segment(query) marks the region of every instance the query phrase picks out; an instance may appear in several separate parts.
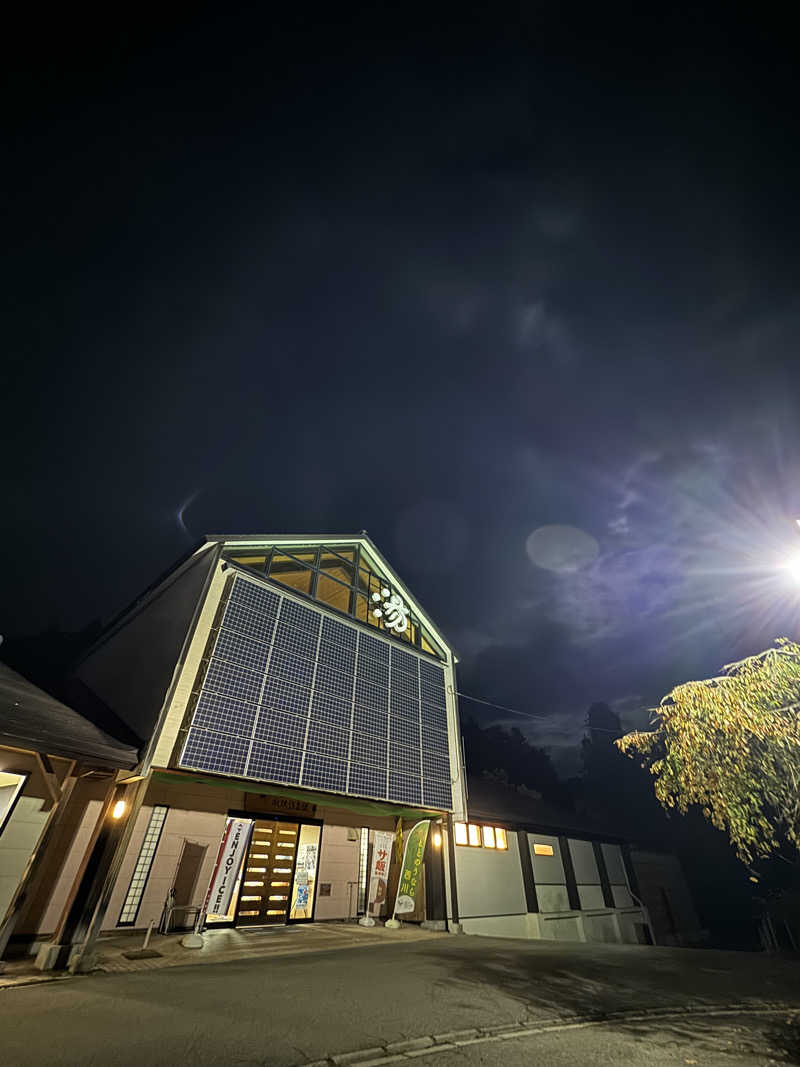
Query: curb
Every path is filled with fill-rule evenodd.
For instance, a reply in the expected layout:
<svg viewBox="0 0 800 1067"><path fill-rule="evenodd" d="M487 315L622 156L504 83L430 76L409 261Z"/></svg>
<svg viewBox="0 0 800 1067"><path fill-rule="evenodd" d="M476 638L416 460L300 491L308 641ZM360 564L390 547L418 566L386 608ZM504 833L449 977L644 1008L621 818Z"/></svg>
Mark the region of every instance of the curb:
<svg viewBox="0 0 800 1067"><path fill-rule="evenodd" d="M560 1030L576 1029L607 1025L616 1022L642 1022L696 1016L752 1015L767 1014L800 1013L800 1003L766 1002L755 1004L750 1003L719 1006L689 1006L682 1008L635 1009L578 1016L553 1017L528 1023L523 1022L500 1024L489 1027L451 1031L388 1043L382 1046L335 1054L303 1064L302 1067L381 1067L388 1064L408 1062L418 1058L471 1045L496 1042Z"/></svg>

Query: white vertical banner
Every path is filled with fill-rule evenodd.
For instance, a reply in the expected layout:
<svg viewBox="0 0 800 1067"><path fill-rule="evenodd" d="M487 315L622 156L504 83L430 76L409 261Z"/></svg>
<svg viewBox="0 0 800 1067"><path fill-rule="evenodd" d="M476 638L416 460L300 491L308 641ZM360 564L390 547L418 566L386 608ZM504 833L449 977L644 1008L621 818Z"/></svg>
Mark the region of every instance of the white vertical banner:
<svg viewBox="0 0 800 1067"><path fill-rule="evenodd" d="M233 892L246 850L252 820L229 818L224 832L212 878L208 890L203 911L212 915L226 915L229 909Z"/></svg>
<svg viewBox="0 0 800 1067"><path fill-rule="evenodd" d="M367 915L373 915L380 914L387 899L388 875L394 838L394 834L390 831L375 831L374 835L372 859L368 886L367 907Z"/></svg>

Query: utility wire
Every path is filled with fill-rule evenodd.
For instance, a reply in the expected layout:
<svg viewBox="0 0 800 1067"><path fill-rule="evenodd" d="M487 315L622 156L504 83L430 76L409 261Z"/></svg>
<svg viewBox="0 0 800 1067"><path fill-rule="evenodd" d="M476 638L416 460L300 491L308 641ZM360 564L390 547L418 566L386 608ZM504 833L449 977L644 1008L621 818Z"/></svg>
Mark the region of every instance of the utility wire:
<svg viewBox="0 0 800 1067"><path fill-rule="evenodd" d="M493 708L528 719L538 721L547 721L550 716L525 712L466 694L460 691L454 691L454 695L462 699ZM605 728L590 726L587 725L589 730L599 732L605 732L616 736L620 736L617 731Z"/></svg>

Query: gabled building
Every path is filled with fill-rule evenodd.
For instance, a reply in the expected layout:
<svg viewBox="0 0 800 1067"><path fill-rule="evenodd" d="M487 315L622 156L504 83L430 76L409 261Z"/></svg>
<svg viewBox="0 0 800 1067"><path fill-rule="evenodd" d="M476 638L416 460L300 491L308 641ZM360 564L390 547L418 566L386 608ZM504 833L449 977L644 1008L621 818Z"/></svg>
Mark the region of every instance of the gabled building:
<svg viewBox="0 0 800 1067"><path fill-rule="evenodd" d="M431 820L415 912L403 917L466 933L519 937L640 942L653 939L652 925L639 898L629 851L619 838L552 818L517 795L485 795L485 783L476 780L468 797L462 754L453 650L440 630L365 533L349 536L212 536L125 610L78 665L68 687L71 704L94 723L133 740L136 764L114 776L102 797L86 802L58 847L62 866L25 918L22 933L37 947L39 967L90 967L95 941L103 931L194 925L252 927L355 917L364 911L369 863L377 832L390 832L396 841L419 820ZM396 858L389 868L385 902L392 903L400 867Z"/></svg>
<svg viewBox="0 0 800 1067"><path fill-rule="evenodd" d="M243 926L348 917L363 908L364 877L372 832L430 817L439 829L430 836L426 858L426 902L417 918L445 921L444 866L452 822L467 818L452 649L434 623L365 533L351 536L210 536L191 556L152 587L113 623L76 669L68 690L75 705L97 721L118 721L139 740L141 757L133 772L120 779L114 847L106 837L87 863L76 853L67 862L83 874L51 900L31 936L41 941L40 966L84 965L99 932L120 927L145 927L169 909L173 924L189 926L204 904L224 835L234 824L247 852L234 893L223 914L209 913L208 922ZM85 848L87 827L98 814L87 810L85 832L76 834L73 851Z"/></svg>

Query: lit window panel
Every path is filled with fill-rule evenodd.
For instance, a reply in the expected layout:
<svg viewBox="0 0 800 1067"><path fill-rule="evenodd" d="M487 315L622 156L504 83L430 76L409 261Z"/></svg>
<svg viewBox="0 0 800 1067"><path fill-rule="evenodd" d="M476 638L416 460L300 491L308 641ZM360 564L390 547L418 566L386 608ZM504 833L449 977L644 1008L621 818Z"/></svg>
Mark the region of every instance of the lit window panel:
<svg viewBox="0 0 800 1067"><path fill-rule="evenodd" d="M490 826L483 826L482 829L483 846L487 848L495 848L495 835L494 828Z"/></svg>
<svg viewBox="0 0 800 1067"><path fill-rule="evenodd" d="M455 843L458 845L467 845L468 843L467 824L462 822L457 822L455 825Z"/></svg>
<svg viewBox="0 0 800 1067"><path fill-rule="evenodd" d="M470 846L476 847L480 847L481 843L480 827L474 824L468 824L468 842Z"/></svg>
<svg viewBox="0 0 800 1067"><path fill-rule="evenodd" d="M546 856L554 856L554 850L552 846L548 844L538 843L534 843L533 850L535 855Z"/></svg>
<svg viewBox="0 0 800 1067"><path fill-rule="evenodd" d="M495 834L495 845L498 850L507 850L508 848L507 834L505 829L501 828L495 828L494 832Z"/></svg>

